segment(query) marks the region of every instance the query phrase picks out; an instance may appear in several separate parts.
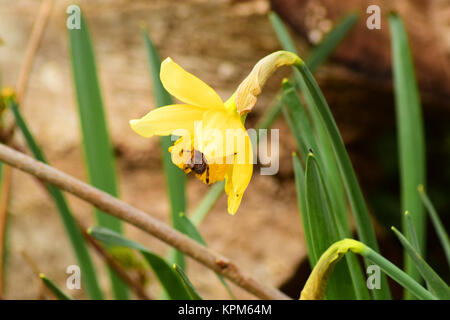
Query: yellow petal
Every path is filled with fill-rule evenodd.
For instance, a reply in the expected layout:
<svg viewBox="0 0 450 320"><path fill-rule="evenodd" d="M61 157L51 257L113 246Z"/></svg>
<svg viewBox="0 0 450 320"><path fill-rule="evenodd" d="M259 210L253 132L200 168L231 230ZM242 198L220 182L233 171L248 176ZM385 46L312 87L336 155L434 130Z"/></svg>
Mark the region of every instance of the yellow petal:
<svg viewBox="0 0 450 320"><path fill-rule="evenodd" d="M253 154L250 139L246 133L246 143L245 148L241 148L237 150L237 154L235 156L234 163L228 173L227 172L225 190L228 196L228 212L233 215L235 214L241 202L243 194L247 187L251 179L253 170ZM243 160L244 158L246 162L240 163L239 158L240 154ZM245 154L241 153L245 152Z"/></svg>
<svg viewBox="0 0 450 320"><path fill-rule="evenodd" d="M146 115L140 119L130 120L130 125L133 130L140 135L146 137L150 137L154 135L164 136L167 135L171 135L176 129L183 129L188 131L192 136L194 131L194 122L202 120L205 109L196 106L184 105L169 105L152 110Z"/></svg>
<svg viewBox="0 0 450 320"><path fill-rule="evenodd" d="M200 135L197 142L196 148L202 152L209 159L220 159L236 153L237 146L239 146L239 140L242 145L246 138L246 131L237 113L231 114L225 111L218 111L212 110L204 113L200 134L197 130L196 135Z"/></svg>
<svg viewBox="0 0 450 320"><path fill-rule="evenodd" d="M174 62L171 58L168 58L163 61L161 65L160 78L164 87L169 93L185 103L206 108L223 108L223 101L213 89L205 83L193 75L184 70L183 68Z"/></svg>

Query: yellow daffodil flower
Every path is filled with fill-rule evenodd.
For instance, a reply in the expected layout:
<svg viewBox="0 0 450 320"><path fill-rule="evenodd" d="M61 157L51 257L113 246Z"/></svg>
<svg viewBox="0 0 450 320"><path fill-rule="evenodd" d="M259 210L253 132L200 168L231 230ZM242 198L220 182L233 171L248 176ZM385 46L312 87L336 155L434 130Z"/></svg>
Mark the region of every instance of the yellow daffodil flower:
<svg viewBox="0 0 450 320"><path fill-rule="evenodd" d="M130 121L131 128L143 137L150 137L157 135L162 136L174 134L181 136L169 150L172 155L172 161L187 173L194 172L197 178L207 184L211 184L217 181L226 180L225 191L228 196L228 210L229 214L235 214L240 204L243 194L251 179L253 168L253 156L251 142L239 115L236 110L234 94L225 104L217 93L209 86L199 79L183 69L169 57L161 63L160 78L165 89L171 94L186 104L177 104L161 107L153 110L140 119ZM226 143L225 137L230 134L230 129L237 139L242 139L243 143Z"/></svg>
<svg viewBox="0 0 450 320"><path fill-rule="evenodd" d="M284 51L277 51L265 57L257 63L249 75L240 85L234 94L225 103L212 88L196 77L183 69L169 57L161 63L160 79L165 89L172 95L184 103L161 107L153 110L140 119L130 120L131 128L140 135L145 137L173 135L181 137L169 149L172 156L172 162L179 167L186 173L193 172L197 178L207 184L211 184L225 179L225 191L228 196L228 210L229 214L235 214L241 202L243 194L249 184L253 170L253 154L251 142L243 123L246 114L252 110L264 84L270 75L281 66L302 62L295 54Z"/></svg>

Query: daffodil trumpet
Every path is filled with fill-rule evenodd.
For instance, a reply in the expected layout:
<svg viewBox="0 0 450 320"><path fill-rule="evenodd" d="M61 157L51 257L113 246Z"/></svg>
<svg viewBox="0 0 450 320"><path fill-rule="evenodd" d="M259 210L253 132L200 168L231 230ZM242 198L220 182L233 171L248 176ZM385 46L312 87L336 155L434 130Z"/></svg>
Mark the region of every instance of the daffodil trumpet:
<svg viewBox="0 0 450 320"><path fill-rule="evenodd" d="M252 177L254 160L252 145L248 134L244 126L245 116L253 107L256 102L256 98L268 77L277 68L283 65L292 64L302 60L295 55L284 51L278 51L260 60L249 75L230 98L224 102L212 88L177 64L170 58L165 59L161 65L160 78L165 89L184 104L169 105L152 110L142 118L130 121L131 128L137 133L144 137L172 135L178 137L173 146L169 148L173 163L187 173L194 173L197 178L207 184L211 184L225 179L225 191L228 197L228 210L229 214L235 214L240 204L244 193Z"/></svg>

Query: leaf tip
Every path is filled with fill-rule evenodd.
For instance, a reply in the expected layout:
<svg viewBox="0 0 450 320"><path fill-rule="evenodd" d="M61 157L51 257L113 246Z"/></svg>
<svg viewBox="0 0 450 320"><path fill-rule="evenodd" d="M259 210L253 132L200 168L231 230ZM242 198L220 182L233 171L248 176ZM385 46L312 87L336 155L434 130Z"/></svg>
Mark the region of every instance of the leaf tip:
<svg viewBox="0 0 450 320"><path fill-rule="evenodd" d="M148 27L147 23L143 20L142 19L139 23L139 28L140 26L141 31L146 31Z"/></svg>
<svg viewBox="0 0 450 320"><path fill-rule="evenodd" d="M424 187L422 184L419 184L417 188L418 192L420 193L424 193L425 192Z"/></svg>

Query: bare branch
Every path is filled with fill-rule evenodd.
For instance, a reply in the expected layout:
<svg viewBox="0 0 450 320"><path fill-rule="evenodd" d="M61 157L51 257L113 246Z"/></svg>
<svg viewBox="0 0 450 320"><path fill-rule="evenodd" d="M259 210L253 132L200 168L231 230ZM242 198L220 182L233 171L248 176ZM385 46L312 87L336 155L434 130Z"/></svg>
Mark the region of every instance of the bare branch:
<svg viewBox="0 0 450 320"><path fill-rule="evenodd" d="M250 276L245 274L234 264L227 258L202 245L183 234L173 229L166 224L152 217L148 214L116 198L50 166L42 163L30 157L0 143L0 161L4 162L23 171L33 175L66 191L90 203L99 209L111 215L130 223L154 236L164 242L176 248L214 271L223 275L239 286L258 297L264 299L288 299L290 298L275 288L264 285L258 282Z"/></svg>

